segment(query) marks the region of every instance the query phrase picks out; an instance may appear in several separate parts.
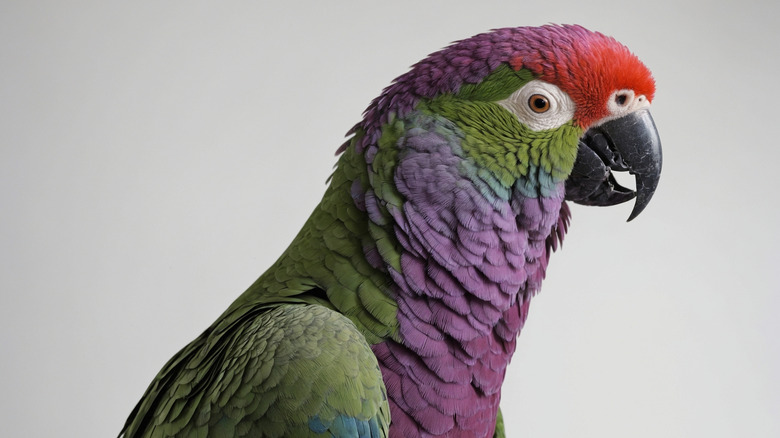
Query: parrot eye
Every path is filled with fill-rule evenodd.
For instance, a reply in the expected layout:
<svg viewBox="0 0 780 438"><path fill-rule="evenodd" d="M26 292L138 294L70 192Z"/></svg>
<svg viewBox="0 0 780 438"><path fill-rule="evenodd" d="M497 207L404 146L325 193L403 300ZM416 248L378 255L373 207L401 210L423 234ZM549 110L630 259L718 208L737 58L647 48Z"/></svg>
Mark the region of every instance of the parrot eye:
<svg viewBox="0 0 780 438"><path fill-rule="evenodd" d="M520 123L535 131L554 129L572 120L574 115L575 105L567 93L554 84L539 80L531 80L508 97L495 103L500 105L515 115Z"/></svg>
<svg viewBox="0 0 780 438"><path fill-rule="evenodd" d="M531 110L537 113L544 113L550 109L550 103L548 99L544 96L540 94L533 94L529 99L528 103Z"/></svg>

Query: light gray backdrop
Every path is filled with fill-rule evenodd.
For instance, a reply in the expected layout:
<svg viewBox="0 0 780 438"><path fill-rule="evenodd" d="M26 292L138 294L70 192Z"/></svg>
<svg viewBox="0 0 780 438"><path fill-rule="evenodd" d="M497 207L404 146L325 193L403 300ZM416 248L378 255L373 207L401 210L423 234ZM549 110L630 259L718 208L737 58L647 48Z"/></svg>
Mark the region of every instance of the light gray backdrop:
<svg viewBox="0 0 780 438"><path fill-rule="evenodd" d="M664 145L664 174L654 200L638 220L626 225L630 205L607 209L575 207L572 227L561 252L554 255L542 293L535 299L505 385L503 407L511 437L780 437L779 229L778 52L778 2L574 1L201 2L197 1L131 2L5 1L0 4L0 418L4 436L114 436L151 379L171 355L200 332L281 253L323 194L336 149L371 99L408 66L451 41L496 27L575 22L614 36L629 46L654 72L659 87L653 111Z"/></svg>

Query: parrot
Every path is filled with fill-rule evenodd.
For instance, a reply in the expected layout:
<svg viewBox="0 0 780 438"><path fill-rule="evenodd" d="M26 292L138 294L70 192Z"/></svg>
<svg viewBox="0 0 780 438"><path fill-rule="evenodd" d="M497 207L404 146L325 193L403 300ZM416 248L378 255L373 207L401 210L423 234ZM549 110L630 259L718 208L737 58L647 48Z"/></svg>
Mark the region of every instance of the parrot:
<svg viewBox="0 0 780 438"><path fill-rule="evenodd" d="M636 218L650 202L660 179L662 156L659 134L649 109L655 93L655 79L646 65L614 38L572 23L494 29L447 45L417 63L382 90L347 134L321 200L283 254L201 334L172 357L151 382L119 433L119 437L499 437L505 434L500 406L502 384L532 299L540 290L551 253L558 250L571 223L568 202L592 206L610 206L636 199L628 220ZM622 186L613 173L626 172L634 176L635 190Z"/></svg>

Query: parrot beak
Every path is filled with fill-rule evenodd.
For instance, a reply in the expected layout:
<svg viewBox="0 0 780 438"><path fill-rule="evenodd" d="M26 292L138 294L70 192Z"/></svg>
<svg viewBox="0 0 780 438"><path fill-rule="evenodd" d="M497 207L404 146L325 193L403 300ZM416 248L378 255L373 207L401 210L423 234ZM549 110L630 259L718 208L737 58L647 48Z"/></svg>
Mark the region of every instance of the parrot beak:
<svg viewBox="0 0 780 438"><path fill-rule="evenodd" d="M639 215L651 200L659 181L662 164L661 142L652 117L647 109L642 109L589 129L580 140L577 157L572 173L566 182L565 199L584 205L611 206L637 198L635 205L628 219L630 221ZM636 177L636 192L620 185L613 176L612 171L628 171Z"/></svg>

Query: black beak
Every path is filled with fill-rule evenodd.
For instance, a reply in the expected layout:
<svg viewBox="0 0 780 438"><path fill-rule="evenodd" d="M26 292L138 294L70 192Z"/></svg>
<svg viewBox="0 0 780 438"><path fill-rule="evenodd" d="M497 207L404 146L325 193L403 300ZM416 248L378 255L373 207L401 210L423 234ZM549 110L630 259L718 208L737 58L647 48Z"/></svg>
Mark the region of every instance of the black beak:
<svg viewBox="0 0 780 438"><path fill-rule="evenodd" d="M588 130L580 140L577 158L571 175L566 182L566 199L584 205L609 206L625 202L636 197L636 203L627 221L630 221L639 215L651 200L659 181L662 164L661 142L651 115L648 110L643 109L628 114L618 119L609 121ZM612 175L612 171L628 171L636 177L636 192L621 186Z"/></svg>

